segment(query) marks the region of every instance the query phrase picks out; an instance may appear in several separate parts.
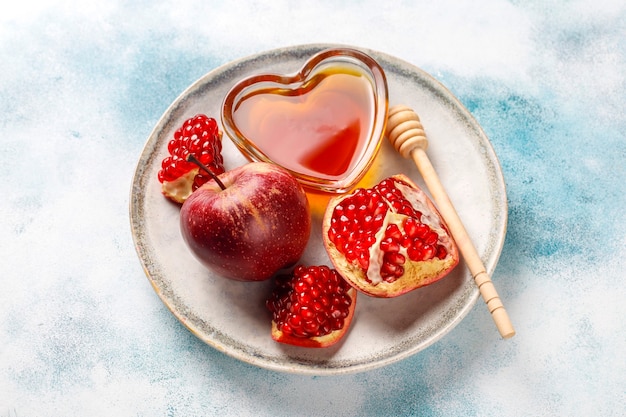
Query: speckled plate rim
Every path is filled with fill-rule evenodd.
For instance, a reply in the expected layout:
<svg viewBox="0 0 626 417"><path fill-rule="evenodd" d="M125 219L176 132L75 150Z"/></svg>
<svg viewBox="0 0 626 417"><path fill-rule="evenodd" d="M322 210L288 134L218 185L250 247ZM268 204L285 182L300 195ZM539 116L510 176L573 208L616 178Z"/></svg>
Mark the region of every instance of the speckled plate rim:
<svg viewBox="0 0 626 417"><path fill-rule="evenodd" d="M356 48L349 45L327 44L309 44L280 48L262 52L227 63L210 71L187 88L168 108L155 126L144 147L136 167L130 192L129 210L131 231L137 254L146 275L158 296L178 320L200 339L217 350L242 361L274 371L314 375L336 375L367 371L394 363L407 358L435 343L454 328L472 309L480 295L468 273L464 271L459 295L451 303L451 309L442 313L429 328L416 333L380 356L342 361L307 359L305 355L301 357L293 357L287 353L284 357L268 357L215 328L185 307L185 300L169 288L159 264L164 260L155 259L151 241L147 238L144 210L147 182L157 180L146 176L146 168L155 162L160 145L157 134L171 128L174 121L171 116L183 103L196 95L200 89L208 83L219 83L226 73L250 66L261 59L279 59L284 56L306 58L323 49L337 47ZM492 215L492 227L483 250L479 252L489 274L493 274L505 241L507 222L507 204L505 183L498 159L489 140L478 123L471 114L451 92L431 75L411 64L382 52L356 47L375 58L384 68L388 79L393 80L395 76L403 77L415 83L416 88L423 88L442 102L454 118L460 119L467 130L473 146L484 164L491 195L491 203L495 209ZM390 101L393 105L394 97L390 91ZM458 268L465 268L462 262Z"/></svg>

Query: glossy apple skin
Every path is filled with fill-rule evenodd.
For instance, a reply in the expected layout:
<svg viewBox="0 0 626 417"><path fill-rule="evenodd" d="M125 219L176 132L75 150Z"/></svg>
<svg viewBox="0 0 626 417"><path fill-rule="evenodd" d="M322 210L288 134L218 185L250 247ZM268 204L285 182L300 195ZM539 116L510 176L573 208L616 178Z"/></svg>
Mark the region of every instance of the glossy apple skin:
<svg viewBox="0 0 626 417"><path fill-rule="evenodd" d="M291 266L300 259L308 242L311 230L311 218L309 205L306 194L300 184L290 173L275 165L261 162L251 162L218 176L227 189L222 190L216 182L211 180L196 190L182 205L180 215L180 225L182 236L193 254L209 269L220 276L241 281L260 281L268 279L281 269Z"/></svg>

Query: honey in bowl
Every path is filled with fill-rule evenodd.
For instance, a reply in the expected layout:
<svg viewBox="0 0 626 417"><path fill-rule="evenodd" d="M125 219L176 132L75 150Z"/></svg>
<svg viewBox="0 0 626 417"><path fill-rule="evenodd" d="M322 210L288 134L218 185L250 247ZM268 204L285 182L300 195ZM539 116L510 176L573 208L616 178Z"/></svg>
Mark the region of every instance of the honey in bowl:
<svg viewBox="0 0 626 417"><path fill-rule="evenodd" d="M233 113L234 121L243 135L252 140L256 146L263 149L268 158L290 170L329 180L339 179L354 167L362 155L371 133L375 108L371 92L371 83L360 74L350 73L347 69L336 67L320 73L296 90L287 90L283 88L272 88L256 91L243 99Z"/></svg>
<svg viewBox="0 0 626 417"><path fill-rule="evenodd" d="M304 186L318 191L344 192L361 179L371 164L378 150L384 130L387 108L387 86L383 71L373 59L357 51L345 49L322 51L309 60L298 74L292 76L260 75L243 80L230 91L224 102L222 117L225 131L242 152L251 159L275 163L292 172Z"/></svg>

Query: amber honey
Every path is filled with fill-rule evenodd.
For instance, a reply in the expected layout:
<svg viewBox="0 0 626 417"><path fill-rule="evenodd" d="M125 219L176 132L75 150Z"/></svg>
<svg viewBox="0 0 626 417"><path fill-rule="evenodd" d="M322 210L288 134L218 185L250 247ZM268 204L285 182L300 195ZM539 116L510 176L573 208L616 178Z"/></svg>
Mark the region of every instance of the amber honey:
<svg viewBox="0 0 626 417"><path fill-rule="evenodd" d="M342 67L332 67L321 71L297 88L292 89L285 86L274 86L258 89L243 97L233 112L233 120L244 137L271 160L287 168L302 174L330 180L340 178L355 168L363 155L371 137L376 110L372 82L363 75Z"/></svg>

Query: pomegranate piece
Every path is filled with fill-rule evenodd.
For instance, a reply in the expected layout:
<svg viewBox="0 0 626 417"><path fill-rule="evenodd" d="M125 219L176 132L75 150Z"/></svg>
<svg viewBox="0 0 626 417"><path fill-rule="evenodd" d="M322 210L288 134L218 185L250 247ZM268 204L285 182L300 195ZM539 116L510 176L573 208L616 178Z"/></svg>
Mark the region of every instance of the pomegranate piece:
<svg viewBox="0 0 626 417"><path fill-rule="evenodd" d="M280 274L275 279L275 287L273 292L266 302L266 306L272 314L272 338L278 342L305 347L328 347L339 341L346 334L354 314L357 292L335 270L325 266L306 266L298 265L291 274Z"/></svg>
<svg viewBox="0 0 626 417"><path fill-rule="evenodd" d="M215 119L199 114L188 119L175 131L173 139L168 143L168 155L162 161L161 168L158 174L158 179L162 186L163 195L176 202L182 204L191 193L212 178L200 169L195 163L187 161L187 155L192 154L215 174L219 175L225 171L221 154L222 146L222 134L219 130Z"/></svg>
<svg viewBox="0 0 626 417"><path fill-rule="evenodd" d="M437 281L449 273L459 263L459 252L446 224L432 202L424 192L406 176L400 174L385 179L370 189L357 189L351 193L335 197L329 203L323 219L323 238L326 249L336 269L351 285L369 295L377 297L394 297Z"/></svg>

